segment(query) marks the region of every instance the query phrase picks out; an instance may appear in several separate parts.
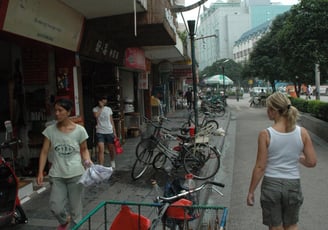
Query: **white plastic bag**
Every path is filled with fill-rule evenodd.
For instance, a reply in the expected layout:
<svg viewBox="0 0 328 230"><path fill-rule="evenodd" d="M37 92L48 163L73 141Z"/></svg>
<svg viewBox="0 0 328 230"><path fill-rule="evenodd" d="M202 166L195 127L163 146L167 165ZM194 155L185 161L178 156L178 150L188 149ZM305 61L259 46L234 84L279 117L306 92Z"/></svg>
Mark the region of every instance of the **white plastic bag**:
<svg viewBox="0 0 328 230"><path fill-rule="evenodd" d="M107 167L97 164L93 164L88 168L87 168L83 175L81 177L78 183L80 183L84 185L86 187L96 184L100 184L100 183L108 181L111 176L113 172L113 171L112 167Z"/></svg>
<svg viewBox="0 0 328 230"><path fill-rule="evenodd" d="M216 130L213 132L213 135L218 136L225 136L226 133L224 129L222 128L220 128Z"/></svg>

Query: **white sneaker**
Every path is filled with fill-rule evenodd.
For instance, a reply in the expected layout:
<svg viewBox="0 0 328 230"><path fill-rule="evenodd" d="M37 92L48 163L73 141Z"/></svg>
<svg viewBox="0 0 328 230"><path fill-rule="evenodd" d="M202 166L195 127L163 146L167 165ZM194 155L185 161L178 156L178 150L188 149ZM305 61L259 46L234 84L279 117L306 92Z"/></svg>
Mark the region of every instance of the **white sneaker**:
<svg viewBox="0 0 328 230"><path fill-rule="evenodd" d="M115 161L111 161L110 164L111 162L111 166L114 170L116 166L115 164Z"/></svg>

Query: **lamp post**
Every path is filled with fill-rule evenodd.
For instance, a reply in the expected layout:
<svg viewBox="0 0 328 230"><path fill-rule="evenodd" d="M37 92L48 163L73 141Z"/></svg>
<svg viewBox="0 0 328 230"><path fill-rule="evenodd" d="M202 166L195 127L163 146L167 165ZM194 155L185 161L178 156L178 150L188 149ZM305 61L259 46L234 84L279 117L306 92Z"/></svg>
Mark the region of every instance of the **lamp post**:
<svg viewBox="0 0 328 230"><path fill-rule="evenodd" d="M227 59L223 61L221 66L223 78L223 86L224 98L226 95L226 89L225 80L224 69L225 69L223 64L229 61L231 59Z"/></svg>
<svg viewBox="0 0 328 230"><path fill-rule="evenodd" d="M315 77L316 93L316 100L320 100L320 72L319 65L317 62L315 65Z"/></svg>
<svg viewBox="0 0 328 230"><path fill-rule="evenodd" d="M194 109L195 119L195 134L197 131L198 124L198 120L197 95L197 81L196 77L195 58L195 20L188 20L187 22L188 24L190 41L191 45L191 50L192 68L192 75L193 85L194 101L193 105Z"/></svg>
<svg viewBox="0 0 328 230"><path fill-rule="evenodd" d="M223 64L221 68L222 68L223 84L223 86L224 98L226 94L225 82L224 71L224 67Z"/></svg>

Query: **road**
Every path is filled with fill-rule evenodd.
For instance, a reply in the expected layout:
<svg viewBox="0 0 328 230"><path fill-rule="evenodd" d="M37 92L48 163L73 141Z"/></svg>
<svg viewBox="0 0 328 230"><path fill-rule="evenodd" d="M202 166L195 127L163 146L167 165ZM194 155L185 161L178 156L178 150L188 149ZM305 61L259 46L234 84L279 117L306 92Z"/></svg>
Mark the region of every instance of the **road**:
<svg viewBox="0 0 328 230"><path fill-rule="evenodd" d="M320 101L327 102L328 102L328 96L322 95L320 95ZM301 98L305 99L307 97L305 95L301 95ZM311 99L309 100L315 100L315 96L311 96Z"/></svg>

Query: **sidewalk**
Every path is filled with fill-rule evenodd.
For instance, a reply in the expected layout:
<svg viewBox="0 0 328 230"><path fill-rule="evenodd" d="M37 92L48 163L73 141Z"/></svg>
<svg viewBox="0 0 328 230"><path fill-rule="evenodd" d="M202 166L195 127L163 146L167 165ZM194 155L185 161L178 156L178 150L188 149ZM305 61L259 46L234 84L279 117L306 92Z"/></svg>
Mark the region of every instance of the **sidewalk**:
<svg viewBox="0 0 328 230"><path fill-rule="evenodd" d="M97 207L100 202L111 200L149 203L153 202L154 196L152 193L151 179L155 179L162 188L170 177L164 170L160 171L156 171L151 168L138 180L134 181L131 177L131 171L135 158L135 149L141 138L140 137L127 138L123 146L124 152L116 157L116 168L108 183L104 183L86 188L83 203L83 214L84 216ZM54 230L57 223L53 216L47 208L49 200L49 184L34 191L30 196L23 199L23 207L28 214L29 220L29 224L19 226L17 229L31 230L36 228ZM183 110L177 110L167 115L169 121L167 121L167 127L177 128L181 127L182 123L187 120L187 109ZM225 175L226 167L230 167L226 162L224 152L222 152L221 165L218 174L210 179L221 182L226 183L226 187L222 190L225 195L224 200L230 200L229 185L226 178L222 179ZM227 106L227 113L222 117L217 117L216 119L224 130L228 129L230 118L229 108ZM226 137L218 136L213 136L209 142L216 147L220 150ZM97 216L93 220L99 229L103 229L103 215L101 211L101 214ZM212 201L211 205L223 205L222 200L217 194L212 192L214 197ZM206 204L208 193L212 190L204 190L201 204ZM106 154L106 164L109 165L109 154ZM36 178L30 178L33 180ZM113 208L119 208L119 206Z"/></svg>
<svg viewBox="0 0 328 230"><path fill-rule="evenodd" d="M258 131L272 123L267 117L265 108L250 108L246 97L238 102L234 100L228 100L227 113L222 117L216 119L227 133L225 137L216 136L209 142L221 150L221 165L218 173L211 180L219 181L227 185L222 189L223 197L209 190L205 197L206 202L201 204L220 206L225 206L229 208L228 228L232 230L257 229L266 229L261 223L261 210L258 202L251 208L246 206L245 201L252 168L256 157L256 140ZM126 138L126 142L123 146L124 153L117 156L116 161L117 167L109 182L87 188L85 192L85 198L83 202L83 216L95 208L101 201L112 200L152 203L153 197L150 179L156 179L161 188L170 177L163 171L149 170L143 177L136 181L132 180L131 175L132 166L135 160L135 148L141 137ZM316 168L310 170L306 169L303 179L305 200L301 218L303 229L324 229L326 225L325 212L327 205L322 192L327 190L327 183L322 183L325 179L327 169L327 143L317 142L318 137L313 139L318 156L318 164ZM43 194L39 194L23 206L29 217L29 223L16 229L30 230L41 229L54 230L57 223L47 207L49 198L49 189L46 189ZM168 125L179 128L186 119L187 110L178 110L167 115L169 119ZM103 220L103 213L101 212L97 224L101 225Z"/></svg>

